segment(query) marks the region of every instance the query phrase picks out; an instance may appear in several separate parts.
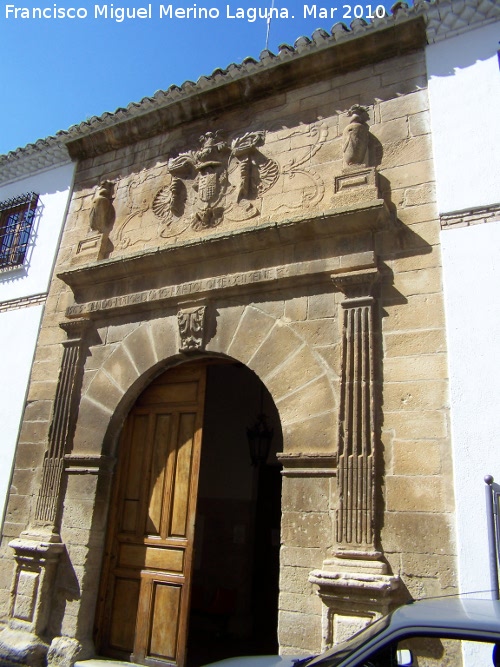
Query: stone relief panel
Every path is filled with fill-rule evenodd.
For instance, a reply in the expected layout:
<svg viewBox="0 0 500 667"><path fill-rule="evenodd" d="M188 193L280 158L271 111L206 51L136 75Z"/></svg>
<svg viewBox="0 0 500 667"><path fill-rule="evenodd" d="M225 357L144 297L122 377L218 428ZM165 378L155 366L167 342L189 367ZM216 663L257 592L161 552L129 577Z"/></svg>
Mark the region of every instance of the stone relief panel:
<svg viewBox="0 0 500 667"><path fill-rule="evenodd" d="M128 213L118 231L117 248L125 248L152 241L155 236L157 240L178 237L188 231L198 233L216 228L223 223L241 223L259 215L261 208L260 201L265 192L272 188L278 179L280 171L277 162L263 153L261 149L265 141L265 133L261 131L243 133L228 141L221 131L203 133L199 140L199 147L177 154L155 169L142 172L131 178L126 188L125 203Z"/></svg>
<svg viewBox="0 0 500 667"><path fill-rule="evenodd" d="M283 164L280 181L282 195L268 200L266 210L267 215L282 215L289 216L299 213L304 210L314 210L322 200L325 192L325 181L317 170L312 167L311 162L314 157L323 146L328 137L328 127L323 123L314 123L299 130L295 129L284 135L283 139L290 139L290 146L306 144L296 150L290 151L290 158Z"/></svg>
<svg viewBox="0 0 500 667"><path fill-rule="evenodd" d="M226 233L316 213L376 196L375 170L368 166L370 129L367 121L372 117L365 107L355 106L347 111L308 123L299 123L286 127L278 121L269 124L265 130L250 126L250 131L236 133L219 129L181 139L178 135L170 141L164 136L155 162L153 148L146 144L136 154L149 152L148 159L123 169L130 174L105 181L106 167L100 185L87 193L81 191L79 219L84 215L86 229L105 236L106 247L89 232L74 251L79 261L92 261L200 238L219 230ZM113 225L102 221L109 213L105 208L112 206ZM344 133L338 133L338 118L346 116ZM115 154L113 164L116 168L120 156Z"/></svg>

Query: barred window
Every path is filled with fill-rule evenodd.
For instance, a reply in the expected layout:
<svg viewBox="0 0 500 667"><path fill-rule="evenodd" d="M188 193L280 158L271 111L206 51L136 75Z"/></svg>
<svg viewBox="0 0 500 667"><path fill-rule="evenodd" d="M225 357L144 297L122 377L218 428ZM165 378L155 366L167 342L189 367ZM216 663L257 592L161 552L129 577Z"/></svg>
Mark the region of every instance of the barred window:
<svg viewBox="0 0 500 667"><path fill-rule="evenodd" d="M38 195L31 192L0 203L0 269L19 267L24 263L29 245L30 237L38 202Z"/></svg>

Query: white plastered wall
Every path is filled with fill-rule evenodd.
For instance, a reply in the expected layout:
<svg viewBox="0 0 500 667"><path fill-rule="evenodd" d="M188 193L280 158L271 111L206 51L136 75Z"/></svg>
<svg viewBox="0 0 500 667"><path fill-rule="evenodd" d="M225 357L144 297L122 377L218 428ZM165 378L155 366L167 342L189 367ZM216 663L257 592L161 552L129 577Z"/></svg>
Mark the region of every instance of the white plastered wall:
<svg viewBox="0 0 500 667"><path fill-rule="evenodd" d="M46 293L49 286L71 187L74 167L73 163L61 166L24 178L0 186L0 202L33 191L40 195L40 212L34 225L33 244L25 267L0 273L0 308L5 307L6 302ZM0 527L3 522L15 451L35 348L43 310L43 303L18 307L14 304L0 314L0 421L2 425L0 443Z"/></svg>
<svg viewBox="0 0 500 667"><path fill-rule="evenodd" d="M500 75L497 51L500 38L500 23L496 23L429 46L426 50L431 110L432 136L439 212L443 213L500 203L500 124L497 119L500 106Z"/></svg>
<svg viewBox="0 0 500 667"><path fill-rule="evenodd" d="M500 221L447 229L441 233L450 382L450 394L457 529L459 584L462 593L489 589L490 585L483 476L491 473L500 483L500 309L498 299L500 280ZM499 22L428 47L427 55L431 115L439 213L444 213L500 205L500 124L497 119L500 106L500 71L497 53L500 27Z"/></svg>

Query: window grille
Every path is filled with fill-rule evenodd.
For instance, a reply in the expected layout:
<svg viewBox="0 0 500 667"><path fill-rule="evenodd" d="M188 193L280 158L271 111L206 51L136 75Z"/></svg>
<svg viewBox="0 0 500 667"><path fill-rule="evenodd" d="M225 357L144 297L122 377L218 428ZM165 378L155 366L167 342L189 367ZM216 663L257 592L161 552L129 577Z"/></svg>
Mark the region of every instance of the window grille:
<svg viewBox="0 0 500 667"><path fill-rule="evenodd" d="M0 203L0 269L17 267L23 264L26 256L38 202L38 195L31 192Z"/></svg>

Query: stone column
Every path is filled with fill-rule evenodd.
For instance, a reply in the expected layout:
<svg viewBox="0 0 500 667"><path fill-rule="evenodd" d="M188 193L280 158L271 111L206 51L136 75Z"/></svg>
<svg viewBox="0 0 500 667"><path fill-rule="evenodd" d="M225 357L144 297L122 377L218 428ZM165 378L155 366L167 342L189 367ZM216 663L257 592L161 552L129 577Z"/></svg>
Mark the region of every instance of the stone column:
<svg viewBox="0 0 500 667"><path fill-rule="evenodd" d="M46 633L50 615L53 583L60 555L65 549L59 534L61 495L65 453L69 450L72 439L74 410L80 389L83 365L84 336L88 323L85 319L61 324L67 334L56 393L47 449L43 465L42 480L36 506L34 520L28 529L10 543L15 552L16 568L14 577L8 626L0 635L0 663L2 659L35 666L44 664L49 647L46 641Z"/></svg>
<svg viewBox="0 0 500 667"><path fill-rule="evenodd" d="M374 395L375 389L373 312L375 300L371 294L372 286L378 277L378 272L374 270L354 275L340 276L333 281L348 297L342 302L343 322L341 395L339 423L339 454L338 473L339 505L336 518L336 539L339 549L369 551L375 551L375 504L374 481L376 457L375 436L375 408Z"/></svg>
<svg viewBox="0 0 500 667"><path fill-rule="evenodd" d="M76 320L64 323L60 326L66 331L68 338L63 344L64 349L60 373L56 392L53 416L49 434L49 446L43 464L42 482L37 501L34 523L36 527L42 527L45 531L49 530L54 536L54 541L58 541L60 492L64 465L64 456L67 451L71 438L72 418L76 401L77 401L83 368L81 361L85 330L88 324L88 320Z"/></svg>
<svg viewBox="0 0 500 667"><path fill-rule="evenodd" d="M346 638L374 619L388 612L400 579L388 574L388 567L382 557L377 522L376 494L378 451L376 417L379 398L376 377L376 358L377 350L375 326L376 306L373 290L379 276L378 270L374 268L333 276L334 285L346 296L341 305L343 313L341 392L338 445L339 451L337 472L339 497L336 519L335 547L333 557L324 561L322 569L311 572L309 580L320 588L318 592L324 603L323 616L323 643L324 649Z"/></svg>

